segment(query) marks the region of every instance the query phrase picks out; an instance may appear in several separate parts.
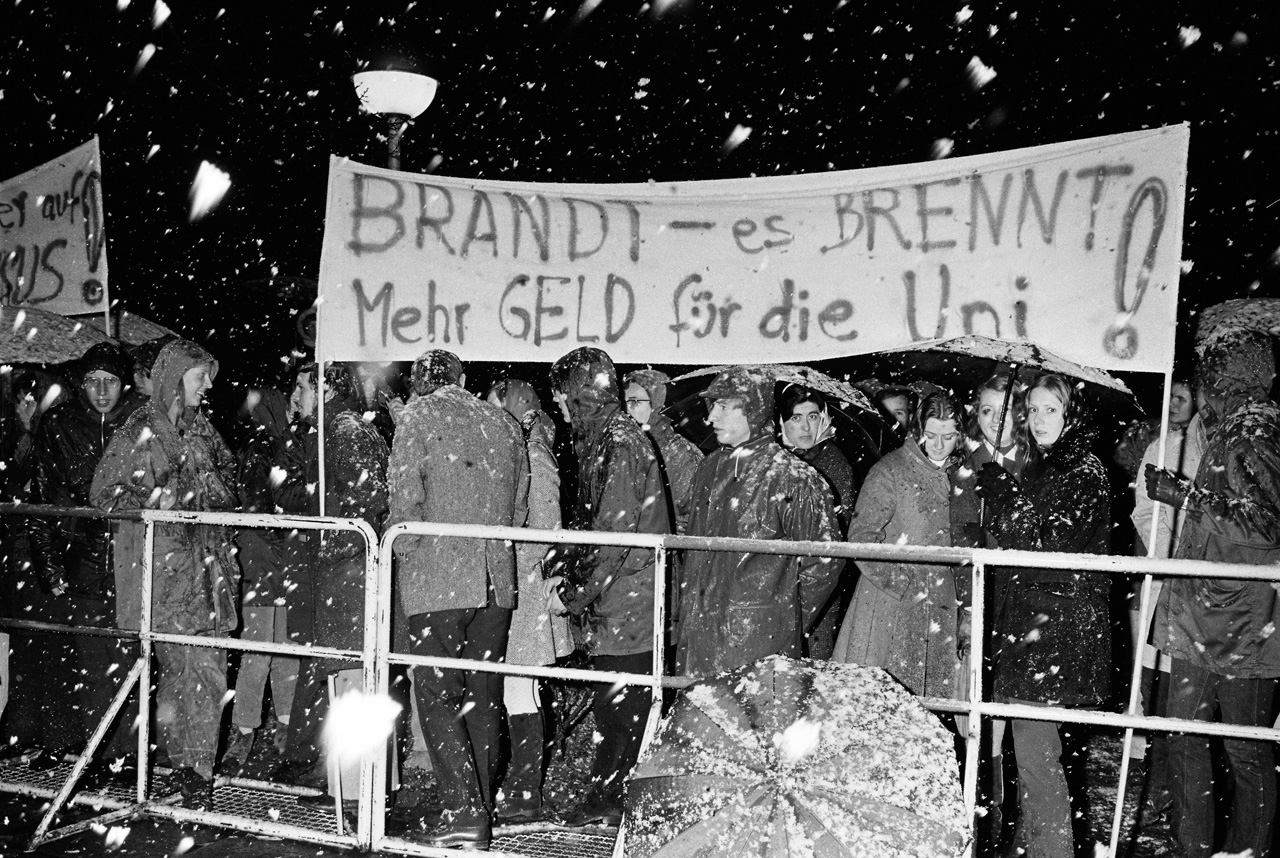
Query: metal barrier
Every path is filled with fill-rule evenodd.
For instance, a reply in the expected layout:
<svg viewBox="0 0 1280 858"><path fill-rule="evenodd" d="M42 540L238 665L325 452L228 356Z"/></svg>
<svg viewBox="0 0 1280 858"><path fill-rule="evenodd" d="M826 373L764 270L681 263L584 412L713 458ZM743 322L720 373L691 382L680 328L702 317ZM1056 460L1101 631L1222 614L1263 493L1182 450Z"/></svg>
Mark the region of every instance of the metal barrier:
<svg viewBox="0 0 1280 858"><path fill-rule="evenodd" d="M147 779L149 695L139 695L138 778L133 802L103 801L109 813L56 830L49 830L53 818L66 803L86 765L134 686L150 688L150 647L159 642L299 656L361 661L365 693L386 694L391 664L416 665L537 677L648 686L653 695L642 748L652 740L660 710L660 689L686 687L693 680L663 675L662 665L666 571L670 551L697 550L881 560L972 567L974 605L983 604L986 566L1059 569L1114 575L1144 575L1140 613L1144 628L1151 614L1151 576L1280 581L1280 568L1196 561L962 548L941 548L819 542L793 542L492 527L413 522L390 527L380 542L364 521L320 517L145 511L138 514L110 514L108 518L142 521L146 527L142 619L140 631L91 629L0 619L0 627L137 637L143 651L43 818L31 846L141 813L328 845L428 856L448 856L454 852L385 835L387 759L384 753L362 764L356 833L345 833L340 808L335 802L335 834L281 822L265 822L232 814L192 810L150 798ZM390 643L392 544L404 535L430 535L549 544L607 545L648 549L655 553L655 589L652 673L634 674L517 665L392 653ZM316 530L336 529L361 532L366 541L364 650L360 651L161 633L151 628L152 555L155 525L171 523ZM981 699L985 636L983 611L973 611L968 673L969 701L921 698L929 709L969 715L966 758L977 760L984 719L1015 718L1121 728L1125 737L1109 854L1115 855L1120 835L1126 780L1134 728L1277 742L1280 730L1145 716L1137 708L1141 655L1136 652L1126 713L994 703ZM0 513L103 516L96 511L2 504ZM963 789L969 819L976 819L977 765L966 766ZM626 823L614 843L614 854L621 854Z"/></svg>

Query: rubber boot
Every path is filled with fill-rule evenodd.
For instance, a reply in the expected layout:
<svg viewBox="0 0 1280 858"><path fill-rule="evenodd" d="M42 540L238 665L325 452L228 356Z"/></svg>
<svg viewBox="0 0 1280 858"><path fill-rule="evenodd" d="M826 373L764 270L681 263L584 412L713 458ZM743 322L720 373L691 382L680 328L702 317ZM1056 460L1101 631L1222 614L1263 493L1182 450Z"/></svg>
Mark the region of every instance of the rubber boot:
<svg viewBox="0 0 1280 858"><path fill-rule="evenodd" d="M511 748L511 755L508 772L503 785L503 804L498 813L498 824L517 824L538 821L545 817L542 798L542 787L544 752L544 726L541 713L511 715L508 720Z"/></svg>

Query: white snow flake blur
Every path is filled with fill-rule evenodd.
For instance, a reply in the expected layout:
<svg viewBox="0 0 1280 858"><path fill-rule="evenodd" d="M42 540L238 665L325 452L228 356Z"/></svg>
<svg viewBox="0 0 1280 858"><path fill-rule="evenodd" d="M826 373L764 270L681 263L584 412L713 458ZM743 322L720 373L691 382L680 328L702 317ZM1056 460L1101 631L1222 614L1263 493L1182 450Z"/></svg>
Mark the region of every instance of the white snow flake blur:
<svg viewBox="0 0 1280 858"><path fill-rule="evenodd" d="M324 727L323 740L328 754L338 758L340 765L355 761L383 748L392 728L401 706L386 695L367 695L359 691L352 691L337 698L332 705Z"/></svg>
<svg viewBox="0 0 1280 858"><path fill-rule="evenodd" d="M996 71L991 67L987 65L978 57L973 56L966 69L967 78L972 88L976 90L986 86L996 75Z"/></svg>
<svg viewBox="0 0 1280 858"><path fill-rule="evenodd" d="M800 718L787 727L782 733L774 738L774 744L778 751L781 759L786 765L794 765L805 759L817 749L821 739L821 723L805 718Z"/></svg>
<svg viewBox="0 0 1280 858"><path fill-rule="evenodd" d="M219 204L231 186L231 180L228 174L206 161L202 161L190 190L190 200L191 206L189 220L195 222L201 219Z"/></svg>
<svg viewBox="0 0 1280 858"><path fill-rule="evenodd" d="M733 130L723 145L724 152L730 152L735 149L749 137L753 129L749 126L745 126L738 124Z"/></svg>
<svg viewBox="0 0 1280 858"><path fill-rule="evenodd" d="M1200 39L1201 31L1196 26L1187 26L1185 27L1179 27L1179 40L1183 48L1188 48Z"/></svg>

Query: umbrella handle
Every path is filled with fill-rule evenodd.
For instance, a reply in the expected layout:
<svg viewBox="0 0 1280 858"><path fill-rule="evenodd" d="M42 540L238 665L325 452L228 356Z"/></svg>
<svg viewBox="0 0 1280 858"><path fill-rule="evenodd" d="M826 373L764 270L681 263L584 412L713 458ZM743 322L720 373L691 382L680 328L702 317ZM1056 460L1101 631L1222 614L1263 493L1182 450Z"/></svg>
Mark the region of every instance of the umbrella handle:
<svg viewBox="0 0 1280 858"><path fill-rule="evenodd" d="M1018 376L1019 364L1011 362L1009 378L1004 393L998 425L997 437L994 446L999 451L999 442L1003 435L1012 394ZM984 527L986 526L985 513L985 501L980 499L980 524Z"/></svg>

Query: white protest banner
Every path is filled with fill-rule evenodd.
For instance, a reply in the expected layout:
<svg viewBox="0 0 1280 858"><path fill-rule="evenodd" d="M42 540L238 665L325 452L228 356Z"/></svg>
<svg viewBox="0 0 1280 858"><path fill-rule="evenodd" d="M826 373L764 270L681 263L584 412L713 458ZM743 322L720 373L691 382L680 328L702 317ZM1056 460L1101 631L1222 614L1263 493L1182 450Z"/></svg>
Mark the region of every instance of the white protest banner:
<svg viewBox="0 0 1280 858"><path fill-rule="evenodd" d="M64 315L103 312L106 305L107 275L99 145L96 137L67 154L0 184L0 303L35 306Z"/></svg>
<svg viewBox="0 0 1280 858"><path fill-rule="evenodd" d="M581 344L603 347L620 363L727 364L807 361L876 351L926 339L973 333L1035 342L1073 361L1104 368L1163 372L1173 359L1189 129L1185 125L950 160L844 172L701 182L600 185L510 183L403 173L332 159L320 277L319 354L325 360L410 360L429 348L449 348L466 360L551 361Z"/></svg>

